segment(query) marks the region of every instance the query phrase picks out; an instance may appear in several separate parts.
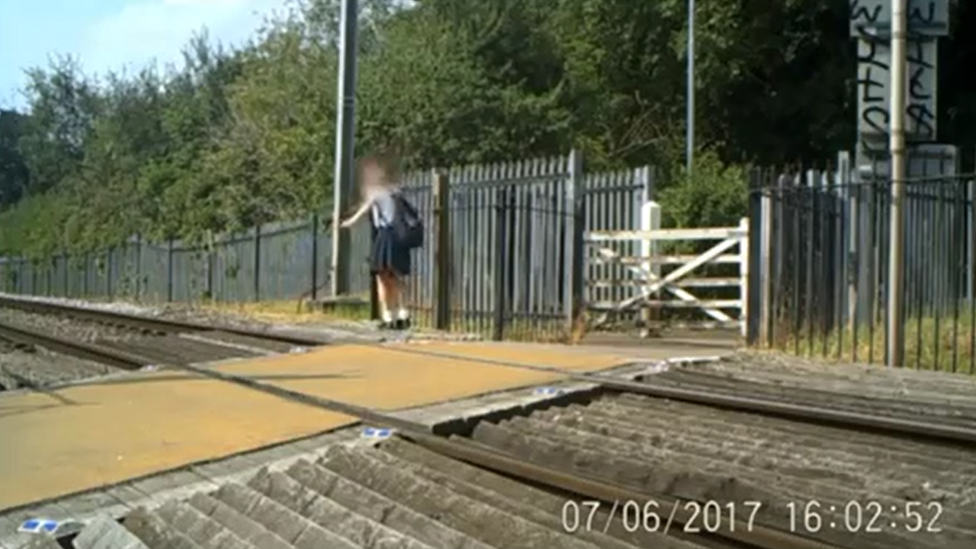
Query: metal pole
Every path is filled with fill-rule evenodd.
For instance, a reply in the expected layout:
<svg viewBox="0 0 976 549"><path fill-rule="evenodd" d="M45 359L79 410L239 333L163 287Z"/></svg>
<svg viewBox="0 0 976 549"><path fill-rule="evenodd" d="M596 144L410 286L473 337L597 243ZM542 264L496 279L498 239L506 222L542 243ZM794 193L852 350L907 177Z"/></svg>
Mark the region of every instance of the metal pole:
<svg viewBox="0 0 976 549"><path fill-rule="evenodd" d="M906 78L907 0L892 0L891 56L892 62L890 73L890 113L891 196L890 213L890 250L888 296L888 324L887 328L888 350L888 366L904 365L904 322L905 264L904 255L905 221L903 203L905 194L906 162L905 129L906 105Z"/></svg>
<svg viewBox="0 0 976 549"><path fill-rule="evenodd" d="M357 54L357 25L358 11L357 0L343 0L341 14L340 58L338 86L334 183L333 230L331 266L332 275L331 288L333 297L349 293L349 278L350 239L347 231L341 229L342 216L347 214L353 189L356 68Z"/></svg>
<svg viewBox="0 0 976 549"><path fill-rule="evenodd" d="M687 126L686 145L686 170L689 177L692 172L694 159L695 135L695 20L695 0L688 0L688 27L687 60L686 122Z"/></svg>

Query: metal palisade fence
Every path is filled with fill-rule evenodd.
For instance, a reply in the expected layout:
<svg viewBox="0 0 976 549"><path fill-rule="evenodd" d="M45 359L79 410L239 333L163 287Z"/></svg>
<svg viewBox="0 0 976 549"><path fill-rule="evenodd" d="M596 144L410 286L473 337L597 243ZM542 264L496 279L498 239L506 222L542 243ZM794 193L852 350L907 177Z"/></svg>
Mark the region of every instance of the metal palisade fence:
<svg viewBox="0 0 976 549"><path fill-rule="evenodd" d="M643 207L654 197L654 171L647 167L617 172L585 173L577 152L565 156L410 173L404 179L405 191L425 218L426 244L416 252L406 295L420 325L481 333L497 338L565 339L582 327L584 304L631 301L647 283L619 262L594 261L586 244L587 233L641 231ZM890 184L881 165L859 174L843 154L836 168L824 171L754 170L748 218L744 293L746 336L749 344L856 362L885 362L887 308ZM294 222L265 225L242 234L218 236L203 244L189 245L178 241L155 243L134 239L106 251L72 256L63 254L43 259L0 258L0 290L12 293L97 299L128 299L146 302L235 302L322 299L330 285L331 223L314 216ZM956 167L940 165L909 181L906 202L905 354L908 365L930 369L976 372L976 174L957 175ZM351 293L366 298L372 289L367 264L371 239L368 225L353 228L348 271ZM643 242L635 239L603 243L610 255L641 259Z"/></svg>
<svg viewBox="0 0 976 549"><path fill-rule="evenodd" d="M750 204L750 277L748 310L748 338L753 345L784 349L792 353L870 363L887 361L887 286L889 279L891 189L886 167L878 164L860 172L850 168L846 158L842 156L839 169L788 174L766 171L755 172ZM952 162L926 171L945 175L915 177L908 180L905 201L905 243L904 344L905 367L976 373L976 195L976 173L957 174L954 159L934 159L935 163Z"/></svg>
<svg viewBox="0 0 976 549"><path fill-rule="evenodd" d="M580 314L584 284L593 269L622 280L627 276L620 266L586 265L581 238L585 230L637 230L641 204L653 193L650 168L603 173L583 173L581 156L576 151L567 156L409 173L404 178L405 191L425 218L426 244L414 254L414 274L408 284L408 299L422 324L501 337L563 338ZM331 224L317 216L293 222L268 224L240 234L215 236L210 242L190 245L177 240L159 243L133 239L112 249L80 255L60 254L46 259L0 258L0 289L11 293L96 299L128 299L146 302L251 302L324 298L330 284ZM367 263L371 236L367 223L353 229L349 277L351 293L367 297L371 287ZM615 295L628 288L600 290Z"/></svg>
<svg viewBox="0 0 976 549"><path fill-rule="evenodd" d="M123 244L102 251L82 254L60 254L45 258L0 258L0 289L12 293L46 296L103 299L125 299L149 302L194 302L204 300L234 302L288 299L314 296L327 285L330 260L330 238L315 215L303 221L267 224L240 234L218 236L205 243L190 244L175 240L159 243L133 238ZM353 250L367 249L369 233L361 229L354 232Z"/></svg>

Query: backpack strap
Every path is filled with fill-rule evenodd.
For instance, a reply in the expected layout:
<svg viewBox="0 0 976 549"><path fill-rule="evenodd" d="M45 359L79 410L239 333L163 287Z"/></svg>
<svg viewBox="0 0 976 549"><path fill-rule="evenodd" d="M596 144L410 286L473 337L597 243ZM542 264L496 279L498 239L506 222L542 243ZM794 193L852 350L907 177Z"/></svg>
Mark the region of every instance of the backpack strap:
<svg viewBox="0 0 976 549"><path fill-rule="evenodd" d="M407 197L399 189L392 194L397 210L401 208L404 210L396 213L415 219L419 219L419 213Z"/></svg>

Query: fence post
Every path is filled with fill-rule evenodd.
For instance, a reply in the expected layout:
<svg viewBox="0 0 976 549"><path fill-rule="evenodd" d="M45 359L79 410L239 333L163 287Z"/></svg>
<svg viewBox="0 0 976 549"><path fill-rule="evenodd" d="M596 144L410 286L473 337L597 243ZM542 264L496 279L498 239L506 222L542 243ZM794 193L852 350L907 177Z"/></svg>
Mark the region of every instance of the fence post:
<svg viewBox="0 0 976 549"><path fill-rule="evenodd" d="M137 303L141 301L142 295L142 263L144 242L141 234L136 234L136 255L134 272L135 270L135 300Z"/></svg>
<svg viewBox="0 0 976 549"><path fill-rule="evenodd" d="M857 296L855 263L857 235L857 213L855 191L851 186L851 167L850 154L845 151L839 151L837 157L837 165L835 177L835 184L838 196L841 201L837 228L840 241L838 254L840 294L840 324L837 329L845 329L854 317L854 308Z"/></svg>
<svg viewBox="0 0 976 549"><path fill-rule="evenodd" d="M56 256L50 256L45 260L46 270L46 293L48 297L53 297L53 278L54 266L56 263Z"/></svg>
<svg viewBox="0 0 976 549"><path fill-rule="evenodd" d="M740 220L739 229L742 234L740 238L740 293L742 322L741 334L749 346L755 343L758 327L755 317L757 317L759 308L754 301L754 295L758 293L753 290L755 282L754 277L753 258L752 260L754 246L753 239L758 236L751 225L751 215Z"/></svg>
<svg viewBox="0 0 976 549"><path fill-rule="evenodd" d="M254 279L254 301L256 302L260 301L260 277L261 255L261 225L259 224L254 227Z"/></svg>
<svg viewBox="0 0 976 549"><path fill-rule="evenodd" d="M310 298L313 303L317 301L318 295L318 286L317 282L318 274L318 260L319 248L318 243L319 221L319 217L317 213L313 213L311 217L311 243L312 247L311 254L311 287Z"/></svg>
<svg viewBox="0 0 976 549"><path fill-rule="evenodd" d="M172 302L174 298L174 240L172 236L168 237L167 250L167 274L166 278L167 284L167 302Z"/></svg>
<svg viewBox="0 0 976 549"><path fill-rule="evenodd" d="M105 267L106 284L105 288L106 292L106 299L112 300L113 287L112 280L112 276L113 268L112 270L113 255L114 247L109 247L106 254Z"/></svg>
<svg viewBox="0 0 976 549"><path fill-rule="evenodd" d="M653 172L651 166L646 165L635 170L635 174L637 177L642 190L642 204L655 200L655 187L656 183L655 178L655 172Z"/></svg>
<svg viewBox="0 0 976 549"><path fill-rule="evenodd" d="M450 187L448 174L434 170L433 179L434 251L434 328L438 330L449 330L451 322L451 271L450 204Z"/></svg>
<svg viewBox="0 0 976 549"><path fill-rule="evenodd" d="M640 248L640 254L643 259L641 266L644 272L648 286L661 279L661 265L658 257L659 245L649 238L643 238L639 240ZM640 231L655 231L661 229L661 206L652 200L646 200L641 207ZM656 306L652 307L647 302L653 299L658 302L659 291L645 295L643 300L646 304L643 308L643 315L644 326L642 335L650 338L652 322L661 320L660 307Z"/></svg>
<svg viewBox="0 0 976 549"><path fill-rule="evenodd" d="M506 285L508 257L506 232L506 187L497 187L494 194L495 232L494 236L495 242L493 269L492 275L494 295L492 337L493 341L500 341L504 339L504 330L506 318Z"/></svg>
<svg viewBox="0 0 976 549"><path fill-rule="evenodd" d="M875 241L873 237L874 221L871 216L875 206L876 181L873 174L862 172L863 166L856 166L855 171L855 191L857 195L854 206L857 212L857 219L856 226L852 226L852 230L856 231L855 262L858 275L856 285L857 296L855 308L855 323L860 324L874 323L875 319L874 315L876 302L875 295Z"/></svg>
<svg viewBox="0 0 976 549"><path fill-rule="evenodd" d="M70 255L66 252L62 252L63 274L63 289L64 297L71 297L70 286Z"/></svg>
<svg viewBox="0 0 976 549"><path fill-rule="evenodd" d="M651 230L660 229L660 214L659 207L655 203L651 209L651 204L655 199L654 177L649 166L645 166L634 171L641 189L641 201L638 207L638 223L641 230ZM650 326L653 321L659 320L659 311L645 306L643 312L643 319L644 327L642 335L646 337L650 336ZM656 246L651 246L650 240L642 239L638 242L638 251L642 257L650 257L656 254ZM642 266L646 272L653 272L659 276L661 267L655 265L653 260L642 262ZM657 226L654 226L656 216ZM652 209L657 208L656 212ZM647 299L651 298L650 294Z"/></svg>
<svg viewBox="0 0 976 549"><path fill-rule="evenodd" d="M760 295L754 297L760 305L760 323L759 343L772 347L774 314L773 307L774 267L777 255L781 251L774 246L778 240L774 239L775 213L780 209L774 208L773 195L774 189L770 189L762 194L760 211L761 219L761 236L758 241L760 248L760 264L759 273L756 275L761 285ZM764 185L772 182L770 178L764 176L762 181ZM778 201L783 199L779 196Z"/></svg>
<svg viewBox="0 0 976 549"><path fill-rule="evenodd" d="M206 288L206 294L211 303L215 302L214 281L214 271L216 266L215 247L213 233L208 230L207 251L207 265Z"/></svg>
<svg viewBox="0 0 976 549"><path fill-rule="evenodd" d="M378 295L377 278L374 276L370 276L370 319L374 321L381 319L380 305ZM375 241L377 234L377 229L370 222L370 250Z"/></svg>
<svg viewBox="0 0 976 549"><path fill-rule="evenodd" d="M753 170L750 179L750 191L747 218L742 221L741 228L746 231L741 246L743 286L741 295L742 305L743 332L748 346L754 346L760 341L765 308L769 305L764 300L767 284L764 284L764 268L769 255L764 246L767 224L765 205L766 197L762 187L763 179L761 170Z"/></svg>
<svg viewBox="0 0 976 549"><path fill-rule="evenodd" d="M583 241L584 231L582 219L582 202L584 177L583 170L583 160L581 152L574 149L569 156L569 171L565 189L564 206L565 210L564 263L566 267L564 271L563 303L567 337L572 339L580 312L582 298L584 259Z"/></svg>
<svg viewBox="0 0 976 549"><path fill-rule="evenodd" d="M89 285L90 254L86 251L83 255L82 287L81 292L82 292L81 296L87 298L90 290Z"/></svg>
<svg viewBox="0 0 976 549"><path fill-rule="evenodd" d="M969 239L968 265L969 269L968 292L968 297L971 303L971 307L976 311L976 177L967 183L968 189L968 193L969 210L967 226L967 232Z"/></svg>

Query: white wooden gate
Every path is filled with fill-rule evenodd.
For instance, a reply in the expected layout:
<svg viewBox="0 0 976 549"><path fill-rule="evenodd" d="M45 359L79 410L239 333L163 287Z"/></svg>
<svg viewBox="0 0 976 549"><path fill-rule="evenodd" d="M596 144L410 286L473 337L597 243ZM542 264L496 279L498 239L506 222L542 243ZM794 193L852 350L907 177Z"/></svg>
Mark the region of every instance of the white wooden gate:
<svg viewBox="0 0 976 549"><path fill-rule="evenodd" d="M625 279L599 279L589 272L587 305L592 314L591 327L600 327L616 314L642 309L646 318L650 318L650 311L669 309L691 309L700 311L701 320L689 320L671 325L698 328L737 328L745 335L745 309L748 287L748 219L742 219L738 227L667 229L660 229L660 208L656 203L648 202L642 207L642 231L590 231L585 236L588 260L592 263L621 266L627 275ZM693 255L665 253L663 242L718 241L705 252ZM618 301L590 300L595 288L625 285L630 288L628 297ZM695 276L705 265L734 264L738 266L735 276ZM724 299L700 299L694 292L703 288L732 288L731 297ZM639 256L625 256L620 250L634 247L620 244L638 242Z"/></svg>

